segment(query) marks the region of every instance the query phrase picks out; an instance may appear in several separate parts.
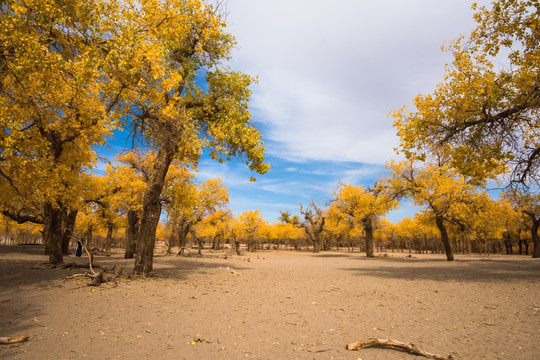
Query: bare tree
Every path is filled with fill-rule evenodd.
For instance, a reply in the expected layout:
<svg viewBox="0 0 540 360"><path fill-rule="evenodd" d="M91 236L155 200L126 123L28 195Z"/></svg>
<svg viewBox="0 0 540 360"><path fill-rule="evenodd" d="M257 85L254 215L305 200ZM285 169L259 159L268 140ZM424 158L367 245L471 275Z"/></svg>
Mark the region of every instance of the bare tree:
<svg viewBox="0 0 540 360"><path fill-rule="evenodd" d="M313 252L316 253L320 251L323 239L322 236L326 219L326 216L321 208L316 205L312 199L310 206L305 209L300 202L300 211L304 217L305 220L299 223L299 226L303 228L308 238L313 244Z"/></svg>

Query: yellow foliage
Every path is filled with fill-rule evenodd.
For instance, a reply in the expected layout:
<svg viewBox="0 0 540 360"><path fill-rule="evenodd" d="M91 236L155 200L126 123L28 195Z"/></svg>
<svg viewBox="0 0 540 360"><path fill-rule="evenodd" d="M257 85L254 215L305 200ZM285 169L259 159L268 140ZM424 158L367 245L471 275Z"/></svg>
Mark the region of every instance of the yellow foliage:
<svg viewBox="0 0 540 360"><path fill-rule="evenodd" d="M391 161L390 166L392 177L389 181L389 186L393 187L395 193L410 198L413 203L426 209L425 211L432 219L439 218L451 223L462 226L471 227L478 218L476 215L486 212L491 200L485 191L480 190L466 181L466 179L447 166L439 166L428 162L423 168L415 168L413 162L406 161L398 163Z"/></svg>
<svg viewBox="0 0 540 360"><path fill-rule="evenodd" d="M538 1L509 1L497 0L492 3L492 9L474 6L477 25L468 38L462 37L450 43L446 49L454 55L454 61L447 67L444 79L430 95L418 95L414 100L415 112L403 108L393 111L394 124L401 139L400 150L410 160L425 160L427 155L450 160L450 165L479 184L502 173L512 172L511 181L524 183L537 181L540 161L540 123L538 119L539 100L538 75L540 68L540 50L538 32L540 25L540 5Z"/></svg>
<svg viewBox="0 0 540 360"><path fill-rule="evenodd" d="M0 187L4 195L0 208L15 212L19 208L29 208L38 209L45 203L54 208L71 209L78 207L85 180L84 170L92 167L96 159L94 147L102 143L116 126L119 116L111 100L113 96L106 76L101 76L105 53L102 48L103 39L99 34L108 32L114 21L106 16L110 12L114 13L115 3L106 1L73 1L61 3L47 0L10 1L3 2L0 12L0 46L2 53L0 57L0 144L2 154Z"/></svg>
<svg viewBox="0 0 540 360"><path fill-rule="evenodd" d="M355 186L350 184L340 187L334 194L336 198L333 202L329 210L329 225L336 233L350 233L356 238L368 221L371 224L391 210L398 206L397 201L377 187L374 190L366 189L362 186Z"/></svg>

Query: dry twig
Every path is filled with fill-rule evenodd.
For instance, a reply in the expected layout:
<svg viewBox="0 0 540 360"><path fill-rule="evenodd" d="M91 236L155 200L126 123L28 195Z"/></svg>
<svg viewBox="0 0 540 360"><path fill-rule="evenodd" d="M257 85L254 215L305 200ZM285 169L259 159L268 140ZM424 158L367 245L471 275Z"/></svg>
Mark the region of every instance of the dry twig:
<svg viewBox="0 0 540 360"><path fill-rule="evenodd" d="M409 343L405 343L398 341L390 339L382 339L370 338L370 339L348 344L346 348L349 350L357 350L376 347L377 348L385 348L403 351L407 352L414 355L424 356L424 357L437 360L451 360L453 359L452 355L444 356L439 355L426 352L419 349L413 344Z"/></svg>
<svg viewBox="0 0 540 360"><path fill-rule="evenodd" d="M0 344L13 344L17 343L26 342L29 338L28 334L27 336L23 336L14 338L4 337L0 337Z"/></svg>

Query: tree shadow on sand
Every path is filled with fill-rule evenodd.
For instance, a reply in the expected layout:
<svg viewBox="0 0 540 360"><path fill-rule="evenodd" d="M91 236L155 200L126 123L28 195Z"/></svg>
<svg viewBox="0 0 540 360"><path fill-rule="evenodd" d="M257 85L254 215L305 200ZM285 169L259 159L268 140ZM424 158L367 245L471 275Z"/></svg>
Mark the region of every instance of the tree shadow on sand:
<svg viewBox="0 0 540 360"><path fill-rule="evenodd" d="M37 326L42 326L38 319L43 315L44 303L52 300L43 296L50 288L60 288L68 297L71 291L86 287L90 281L66 280L69 276L76 274L83 274L90 270L82 268L67 269L63 268L49 268L45 267L49 256L43 255L43 246L0 246L0 336L11 337L28 334ZM200 258L185 258L172 256L157 256L154 261L155 266L154 277L161 279L170 279L177 283L189 279L190 274L202 273L211 269L222 268L226 271L237 271L249 269L236 266L226 260L214 257ZM128 273L133 267L134 259L123 259L123 252L114 252L109 256L95 256L94 265L105 266L110 269L114 266L124 266ZM88 264L88 258L83 257L65 256L64 263ZM103 284L100 288L104 291L115 291L112 284ZM135 278L126 281L152 281L152 277L148 278ZM118 282L118 289L122 289L122 278Z"/></svg>
<svg viewBox="0 0 540 360"><path fill-rule="evenodd" d="M153 275L162 278L170 278L176 280L186 279L190 273L204 273L208 270L221 268L239 271L249 270L249 268L235 265L225 259L221 259L217 256L207 255L203 257L190 257L188 258L179 256L170 255L166 256L161 256L154 260L156 265L154 270Z"/></svg>
<svg viewBox="0 0 540 360"><path fill-rule="evenodd" d="M76 267L70 268L47 268L48 257L43 254L43 246L0 246L0 273L2 277L0 284L0 293L4 295L13 290L23 295L26 287L33 286L44 287L63 287L66 279L69 275L88 272L87 268ZM170 278L176 281L184 280L191 273L220 268L229 268L233 270L248 270L249 268L235 265L217 255L208 255L201 257L186 257L171 255L155 255L154 260L154 271L151 277ZM130 273L134 264L134 259L124 259L122 252L118 251L107 254L110 256L100 255L95 255L93 263L95 267L104 267L111 269L122 266L126 270L125 273ZM79 258L67 254L64 258L64 265L74 264L78 266L87 266L89 261L85 255ZM6 297L2 296L0 301Z"/></svg>
<svg viewBox="0 0 540 360"><path fill-rule="evenodd" d="M526 281L537 282L540 277L540 261L528 258L511 260L493 259L469 259L450 262L443 259L412 259L408 258L372 259L363 258L358 266L345 268L344 270L350 271L360 276L369 276L383 278L405 280L424 280L466 282L499 282Z"/></svg>
<svg viewBox="0 0 540 360"><path fill-rule="evenodd" d="M329 253L317 253L310 255L317 258L348 258L354 256L351 254L347 254Z"/></svg>

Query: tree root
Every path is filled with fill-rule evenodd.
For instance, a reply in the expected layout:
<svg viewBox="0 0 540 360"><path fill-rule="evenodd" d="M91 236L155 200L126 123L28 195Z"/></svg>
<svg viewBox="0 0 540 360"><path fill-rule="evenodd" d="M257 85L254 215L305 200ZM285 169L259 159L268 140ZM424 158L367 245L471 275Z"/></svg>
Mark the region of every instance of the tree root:
<svg viewBox="0 0 540 360"><path fill-rule="evenodd" d="M17 343L26 342L29 338L28 334L27 336L23 336L14 338L4 337L0 337L0 344L13 344Z"/></svg>
<svg viewBox="0 0 540 360"><path fill-rule="evenodd" d="M357 350L376 347L377 348L385 348L408 352L410 354L416 355L423 356L427 358L438 360L453 360L452 355L444 356L439 355L426 352L419 349L413 344L409 343L405 343L398 341L390 339L382 339L370 338L370 339L348 344L347 347L346 345L347 350Z"/></svg>

